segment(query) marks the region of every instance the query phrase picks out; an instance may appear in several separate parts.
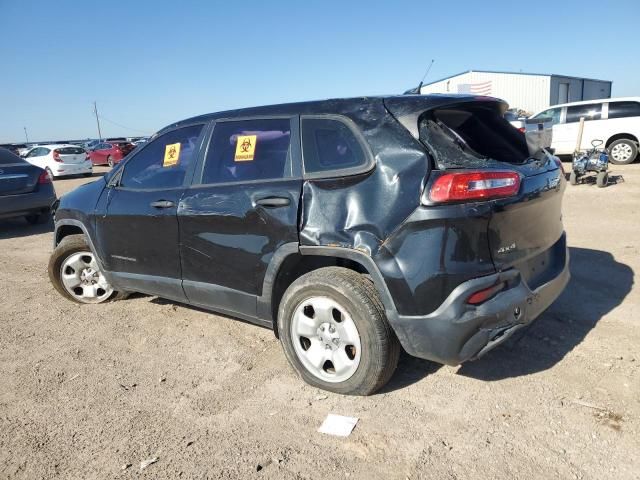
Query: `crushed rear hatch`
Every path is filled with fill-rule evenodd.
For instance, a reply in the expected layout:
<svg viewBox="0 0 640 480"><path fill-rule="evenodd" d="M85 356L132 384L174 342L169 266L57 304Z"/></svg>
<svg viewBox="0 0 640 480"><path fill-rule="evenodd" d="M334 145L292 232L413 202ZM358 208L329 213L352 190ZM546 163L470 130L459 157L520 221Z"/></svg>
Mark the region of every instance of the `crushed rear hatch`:
<svg viewBox="0 0 640 480"><path fill-rule="evenodd" d="M449 99L448 103L417 111L411 111L389 108L392 114L410 130L417 127L417 134L431 156L434 170L462 171L469 170L504 170L515 171L520 175L521 183L517 195L489 201L492 205L487 232L492 258L497 271L513 267L518 268L531 287L535 288L564 268L566 251L561 214L562 197L566 184L560 161L543 149L531 152L524 134L512 126L502 116L506 104L497 99L466 97L457 102Z"/></svg>

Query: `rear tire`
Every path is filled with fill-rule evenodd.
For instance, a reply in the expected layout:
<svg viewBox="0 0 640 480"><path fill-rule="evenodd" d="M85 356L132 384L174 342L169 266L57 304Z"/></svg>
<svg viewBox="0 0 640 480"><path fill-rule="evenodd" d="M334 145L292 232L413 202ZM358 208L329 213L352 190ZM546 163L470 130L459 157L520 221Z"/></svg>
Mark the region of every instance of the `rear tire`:
<svg viewBox="0 0 640 480"><path fill-rule="evenodd" d="M109 167L113 168L115 164L113 160L110 154L107 158L107 163Z"/></svg>
<svg viewBox="0 0 640 480"><path fill-rule="evenodd" d="M386 384L396 369L401 349L400 345L386 318L384 307L373 283L363 275L348 269L337 267L327 267L310 272L295 280L285 292L279 307L278 324L280 339L287 359L299 375L308 383L316 387L337 393L351 395L370 395ZM308 333L300 334L303 329Z"/></svg>
<svg viewBox="0 0 640 480"><path fill-rule="evenodd" d="M602 188L607 186L608 182L608 172L598 172L596 179L596 183L598 188Z"/></svg>
<svg viewBox="0 0 640 480"><path fill-rule="evenodd" d="M126 298L128 292L116 292L105 279L83 234L65 236L52 253L48 266L48 272L50 280L56 290L64 297L77 303L88 303L93 304ZM95 279L95 283L91 284L91 279ZM88 279L87 284L82 281Z"/></svg>
<svg viewBox="0 0 640 480"><path fill-rule="evenodd" d="M572 170L570 173L569 181L571 185L577 185L578 183L578 178L576 172Z"/></svg>
<svg viewBox="0 0 640 480"><path fill-rule="evenodd" d="M608 146L609 158L612 164L623 165L633 163L637 156L638 152L638 147L637 143L630 139L624 138L613 142Z"/></svg>

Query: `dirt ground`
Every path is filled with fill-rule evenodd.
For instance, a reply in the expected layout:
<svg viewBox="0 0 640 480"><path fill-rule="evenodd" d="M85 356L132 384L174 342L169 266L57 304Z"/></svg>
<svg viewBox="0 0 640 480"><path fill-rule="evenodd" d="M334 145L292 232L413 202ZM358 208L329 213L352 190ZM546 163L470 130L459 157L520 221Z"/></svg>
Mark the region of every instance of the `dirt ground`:
<svg viewBox="0 0 640 480"><path fill-rule="evenodd" d="M571 249L572 280L560 299L527 330L480 360L453 368L404 356L391 383L380 393L369 398L336 396L305 385L288 366L277 340L269 330L146 295L104 305L77 305L64 300L50 285L45 271L52 244L52 226L30 226L21 220L0 222L0 478L223 478L476 479L554 478L571 479L640 479L640 289L634 288L635 272L640 271L640 164L612 168L617 184L599 190L594 185L568 186L564 206L564 219ZM349 438L336 438L316 432L329 412L360 418ZM54 182L59 195L91 179L65 179ZM158 461L141 471L141 462L156 457Z"/></svg>

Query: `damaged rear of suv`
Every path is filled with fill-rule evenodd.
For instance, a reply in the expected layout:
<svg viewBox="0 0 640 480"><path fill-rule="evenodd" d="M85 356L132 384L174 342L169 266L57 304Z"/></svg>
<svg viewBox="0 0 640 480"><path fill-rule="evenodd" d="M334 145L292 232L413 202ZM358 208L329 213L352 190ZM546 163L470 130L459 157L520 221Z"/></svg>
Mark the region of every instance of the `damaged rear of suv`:
<svg viewBox="0 0 640 480"><path fill-rule="evenodd" d="M384 385L395 371L401 347L414 356L452 365L479 357L533 320L558 297L568 281L568 255L560 211L565 182L560 162L544 150L528 147L526 137L502 118L503 102L492 98L448 95L408 96L343 99L252 108L197 117L168 126L104 178L62 197L56 216L55 249L48 268L51 280L61 294L80 303L98 303L137 291L188 303L273 328L292 367L310 384L343 394L370 394Z"/></svg>

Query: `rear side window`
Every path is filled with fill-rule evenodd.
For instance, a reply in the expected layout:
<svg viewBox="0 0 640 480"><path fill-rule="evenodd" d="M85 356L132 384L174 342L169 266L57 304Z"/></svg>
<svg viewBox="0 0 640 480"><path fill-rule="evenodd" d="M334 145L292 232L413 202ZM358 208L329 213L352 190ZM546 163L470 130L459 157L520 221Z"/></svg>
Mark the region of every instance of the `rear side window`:
<svg viewBox="0 0 640 480"><path fill-rule="evenodd" d="M579 122L581 117L584 117L585 121L593 120L597 120L601 119L602 104L589 104L587 105L583 105L571 106L567 107L566 119L566 123Z"/></svg>
<svg viewBox="0 0 640 480"><path fill-rule="evenodd" d="M42 147L37 147L29 152L27 156L28 157L36 157L48 155L50 153L50 149Z"/></svg>
<svg viewBox="0 0 640 480"><path fill-rule="evenodd" d="M358 140L352 130L343 122L337 119L321 118L303 118L301 127L305 172L306 174L348 169L358 169L367 165L368 160L362 145Z"/></svg>
<svg viewBox="0 0 640 480"><path fill-rule="evenodd" d="M64 155L73 154L84 154L85 152L86 151L82 148L78 147L65 147L57 149L59 154L66 154Z"/></svg>
<svg viewBox="0 0 640 480"><path fill-rule="evenodd" d="M609 108L608 119L632 117L640 116L640 102L629 101L625 102L609 102Z"/></svg>
<svg viewBox="0 0 640 480"><path fill-rule="evenodd" d="M259 180L278 179L291 176L291 157L290 153L291 133L291 124L288 118L281 119L259 119L218 122L215 126L208 150L202 177L202 184L238 182Z"/></svg>
<svg viewBox="0 0 640 480"><path fill-rule="evenodd" d="M198 145L198 141L203 125L194 125L174 130L159 136L148 144L137 154L126 163L120 182L120 186L129 188L150 189L179 187L183 184L186 171L195 159Z"/></svg>

